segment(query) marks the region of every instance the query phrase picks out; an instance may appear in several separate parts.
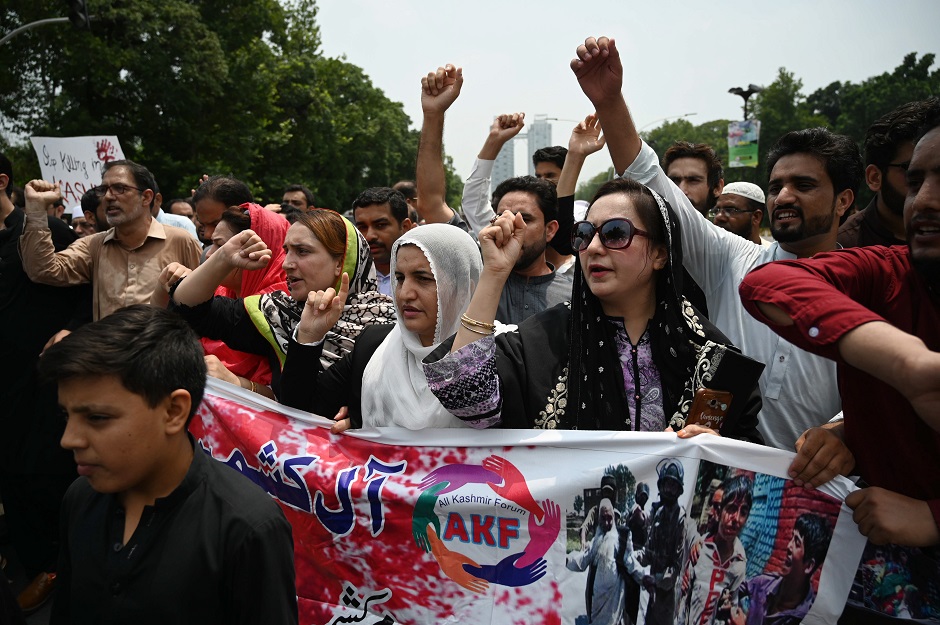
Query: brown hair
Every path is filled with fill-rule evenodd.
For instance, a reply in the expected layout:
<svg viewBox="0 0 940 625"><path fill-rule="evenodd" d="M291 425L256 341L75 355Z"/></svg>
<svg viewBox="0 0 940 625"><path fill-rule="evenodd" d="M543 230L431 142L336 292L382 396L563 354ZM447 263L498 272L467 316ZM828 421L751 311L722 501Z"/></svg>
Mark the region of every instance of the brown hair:
<svg viewBox="0 0 940 625"><path fill-rule="evenodd" d="M337 213L328 209L321 209L313 211L302 212L297 215L294 223L299 223L307 227L334 258L340 258L345 256L347 247L347 229L343 218Z"/></svg>

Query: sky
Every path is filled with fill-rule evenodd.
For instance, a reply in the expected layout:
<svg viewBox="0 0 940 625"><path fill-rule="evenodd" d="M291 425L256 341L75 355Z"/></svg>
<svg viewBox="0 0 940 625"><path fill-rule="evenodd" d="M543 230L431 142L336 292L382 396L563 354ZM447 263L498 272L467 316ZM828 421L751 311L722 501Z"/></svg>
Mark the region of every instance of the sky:
<svg viewBox="0 0 940 625"><path fill-rule="evenodd" d="M605 35L615 38L624 64L624 93L638 128L655 129L663 120L695 112L687 120L696 125L715 119L740 119L744 100L727 92L730 87L770 84L782 66L802 80L804 96L835 81L859 82L897 67L909 52L940 54L940 2L933 0L787 0L771 2L765 0L700 2L668 0L641 3L629 0L578 2L570 0L480 0L461 4L439 0L320 0L318 17L323 53L358 65L391 100L401 102L416 128L421 128L420 78L446 62L462 67L465 79L461 95L448 112L445 124L445 151L452 156L458 174L466 179L495 114L524 111L529 121L538 113L560 120L552 122L554 144L566 145L571 128L592 110L568 65L577 47L586 37ZM605 150L589 157L582 172L582 181L611 165ZM524 144L516 146L516 175L525 173Z"/></svg>

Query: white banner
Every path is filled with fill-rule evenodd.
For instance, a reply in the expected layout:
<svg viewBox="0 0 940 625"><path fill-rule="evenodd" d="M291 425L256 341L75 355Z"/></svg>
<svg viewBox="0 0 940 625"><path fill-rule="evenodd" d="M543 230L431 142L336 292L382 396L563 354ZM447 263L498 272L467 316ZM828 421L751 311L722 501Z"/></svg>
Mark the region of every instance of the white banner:
<svg viewBox="0 0 940 625"><path fill-rule="evenodd" d="M786 477L793 453L705 434L686 441L671 433L456 429L411 431L397 428L364 429L335 437L328 432L330 421L281 406L211 377L207 395L190 428L202 449L247 477L279 501L293 527L300 619L303 624L518 623L621 625L626 614L640 623L678 624L760 622L775 610L765 599L784 582L799 594L798 617L808 624L833 623L842 611L865 543L842 500L855 486L839 477L817 490L799 487Z"/></svg>
<svg viewBox="0 0 940 625"><path fill-rule="evenodd" d="M38 158L43 179L53 183L58 182L66 205L73 206L80 203L82 195L89 189L101 183L103 169L106 163L124 159L124 153L116 136L84 136L80 137L31 137L31 141Z"/></svg>

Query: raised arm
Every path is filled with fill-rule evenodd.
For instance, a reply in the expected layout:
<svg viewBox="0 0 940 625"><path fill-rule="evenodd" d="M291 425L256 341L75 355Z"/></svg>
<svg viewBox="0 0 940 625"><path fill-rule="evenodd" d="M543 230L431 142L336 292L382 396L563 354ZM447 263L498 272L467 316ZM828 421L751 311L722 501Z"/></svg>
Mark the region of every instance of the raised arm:
<svg viewBox="0 0 940 625"><path fill-rule="evenodd" d="M739 290L744 307L754 316L789 341L806 350L833 359L838 358L893 387L909 401L917 415L935 431L940 431L940 354L930 350L920 338L891 325L879 312L895 284L878 261L882 249L888 254L892 248L855 248L816 256L812 259L771 263L757 269L746 276Z"/></svg>
<svg viewBox="0 0 940 625"><path fill-rule="evenodd" d="M50 229L46 208L61 199L59 185L42 180L32 180L24 187L26 222L24 231L20 238L19 247L23 268L29 279L35 282L55 286L68 286L91 282L93 268L88 247L91 236L79 239L60 252L56 252L55 246Z"/></svg>
<svg viewBox="0 0 940 625"><path fill-rule="evenodd" d="M936 431L940 432L940 353L931 351L920 338L905 332L884 321L870 321L846 333L837 341L838 351L846 363L875 377L895 388L908 399L921 419ZM776 304L755 301L755 305L771 324L785 327L794 325L793 318Z"/></svg>
<svg viewBox="0 0 940 625"><path fill-rule="evenodd" d="M601 129L600 120L596 113L587 115L584 120L573 128L568 145L568 151L557 186L557 194L559 198L574 195L579 175L587 157L603 148L605 144L605 137L601 135Z"/></svg>
<svg viewBox="0 0 940 625"><path fill-rule="evenodd" d="M583 92L591 101L595 108L597 116L605 130L605 135L609 151L616 171L623 172L633 163L640 151L642 143L622 94L623 69L619 54L614 40L603 36L599 38L590 37L576 49L576 58L571 61L570 66L578 80Z"/></svg>
<svg viewBox="0 0 940 625"><path fill-rule="evenodd" d="M180 282L173 295L173 300L180 305L192 307L207 301L213 297L215 291L230 272L237 267L248 271L265 267L271 259L271 252L259 236L249 229L235 235L201 265ZM168 282L169 278L166 274L173 271L172 265L168 265L161 275L161 282Z"/></svg>
<svg viewBox="0 0 940 625"><path fill-rule="evenodd" d="M461 208L470 227L475 234L479 235L482 230L489 225L495 213L489 202L491 176L494 162L505 143L513 139L524 126L524 112L500 115L495 118L482 148L479 153L469 177L465 181Z"/></svg>
<svg viewBox="0 0 940 625"><path fill-rule="evenodd" d="M446 203L446 182L443 158L443 133L445 112L458 97L463 83L462 69L449 64L422 78L422 92L421 101L423 113L423 121L418 150L416 175L417 197L417 212L428 223L448 223L455 213Z"/></svg>
<svg viewBox="0 0 940 625"><path fill-rule="evenodd" d="M509 211L505 211L502 215L495 219L493 224L482 231L479 237L484 263L484 267L465 316L483 325L476 327L482 330L485 326L494 324L495 316L504 285L522 252L522 244L526 227L521 214L514 215ZM485 333L471 330L462 322L453 344L452 353L477 340Z"/></svg>

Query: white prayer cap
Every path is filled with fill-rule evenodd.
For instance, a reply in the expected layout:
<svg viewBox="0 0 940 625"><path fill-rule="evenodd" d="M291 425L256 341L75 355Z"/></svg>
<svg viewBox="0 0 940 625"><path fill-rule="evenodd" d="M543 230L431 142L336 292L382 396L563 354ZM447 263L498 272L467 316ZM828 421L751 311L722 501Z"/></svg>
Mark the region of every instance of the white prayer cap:
<svg viewBox="0 0 940 625"><path fill-rule="evenodd" d="M758 185L747 182L733 182L724 186L722 194L736 194L757 202L763 205L766 201L764 191Z"/></svg>
<svg viewBox="0 0 940 625"><path fill-rule="evenodd" d="M70 209L71 219L84 219L84 212L80 204L74 206Z"/></svg>

